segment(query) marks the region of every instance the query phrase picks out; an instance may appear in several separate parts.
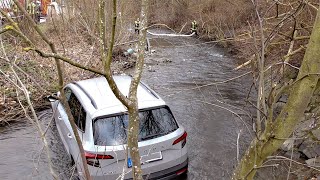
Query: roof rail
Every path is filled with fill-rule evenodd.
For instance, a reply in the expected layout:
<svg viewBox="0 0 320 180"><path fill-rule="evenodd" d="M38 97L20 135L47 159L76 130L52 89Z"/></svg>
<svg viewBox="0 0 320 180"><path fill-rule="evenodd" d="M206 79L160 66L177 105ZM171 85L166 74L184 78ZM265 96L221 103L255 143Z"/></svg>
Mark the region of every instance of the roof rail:
<svg viewBox="0 0 320 180"><path fill-rule="evenodd" d="M90 96L80 84L76 82L70 82L75 85L82 90L85 95L89 98L91 103L95 109L97 109L97 105L95 101L93 100L92 96Z"/></svg>
<svg viewBox="0 0 320 180"><path fill-rule="evenodd" d="M155 93L152 89L151 91L151 87L150 89L146 84L144 84L141 80L140 83L142 86L143 87L148 91L151 93L149 94L151 94L158 99L160 99L160 97L156 94ZM130 74L126 76L132 77L130 78L133 79L133 78L134 77Z"/></svg>
<svg viewBox="0 0 320 180"><path fill-rule="evenodd" d="M147 85L140 81L140 83L142 86L143 87L148 91L151 93L149 94L151 94L158 99L160 99L160 97L156 94L155 93L155 92L150 89Z"/></svg>

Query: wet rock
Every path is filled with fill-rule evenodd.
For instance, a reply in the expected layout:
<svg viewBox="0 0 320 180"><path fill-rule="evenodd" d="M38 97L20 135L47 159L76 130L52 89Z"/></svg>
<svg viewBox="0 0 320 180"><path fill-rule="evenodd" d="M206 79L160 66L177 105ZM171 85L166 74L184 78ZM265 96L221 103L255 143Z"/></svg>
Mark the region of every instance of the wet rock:
<svg viewBox="0 0 320 180"><path fill-rule="evenodd" d="M147 70L150 72L155 72L155 69L151 66L147 66Z"/></svg>
<svg viewBox="0 0 320 180"><path fill-rule="evenodd" d="M173 61L169 59L164 59L163 62L166 63L171 63Z"/></svg>
<svg viewBox="0 0 320 180"><path fill-rule="evenodd" d="M312 158L318 156L318 154L311 148L305 148L307 149L303 149L301 152L309 158Z"/></svg>
<svg viewBox="0 0 320 180"><path fill-rule="evenodd" d="M306 114L303 118L303 119L300 124L296 126L295 131L297 133L295 133L298 137L302 137L303 136L309 131L313 128L315 127L315 122L314 118L309 119L308 114Z"/></svg>
<svg viewBox="0 0 320 180"><path fill-rule="evenodd" d="M310 166L320 166L320 158L313 158L309 159L305 161L307 165L308 164Z"/></svg>
<svg viewBox="0 0 320 180"><path fill-rule="evenodd" d="M282 145L281 148L283 151L287 151L291 150L294 146L294 139L290 139L286 140Z"/></svg>
<svg viewBox="0 0 320 180"><path fill-rule="evenodd" d="M319 141L320 139L320 129L316 129L312 131L312 133Z"/></svg>
<svg viewBox="0 0 320 180"><path fill-rule="evenodd" d="M286 103L288 100L288 95L284 94L282 95L281 96L278 100L278 102Z"/></svg>
<svg viewBox="0 0 320 180"><path fill-rule="evenodd" d="M294 142L294 146L297 148L303 143L305 139L296 139Z"/></svg>
<svg viewBox="0 0 320 180"><path fill-rule="evenodd" d="M292 155L292 159L299 159L301 154L299 153L301 152L293 151L288 151L283 155L286 157L291 158Z"/></svg>
<svg viewBox="0 0 320 180"><path fill-rule="evenodd" d="M318 154L314 151L313 147L309 146L304 148L299 148L299 151L304 155L304 159L308 159L313 158L318 156Z"/></svg>
<svg viewBox="0 0 320 180"><path fill-rule="evenodd" d="M299 150L301 152L310 159L313 158L320 156L320 145L313 142L313 141L309 139L305 141L300 145Z"/></svg>

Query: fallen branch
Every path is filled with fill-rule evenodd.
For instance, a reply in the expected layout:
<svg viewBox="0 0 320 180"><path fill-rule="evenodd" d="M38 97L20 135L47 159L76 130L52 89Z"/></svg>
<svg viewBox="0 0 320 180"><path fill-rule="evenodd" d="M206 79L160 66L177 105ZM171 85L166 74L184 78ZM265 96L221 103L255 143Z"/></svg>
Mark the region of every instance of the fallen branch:
<svg viewBox="0 0 320 180"><path fill-rule="evenodd" d="M233 69L234 70L238 70L250 64L254 58L255 56L256 55L252 55L250 59L251 60L249 60L242 64Z"/></svg>
<svg viewBox="0 0 320 180"><path fill-rule="evenodd" d="M282 160L290 161L300 165L305 166L316 171L320 172L320 169L317 168L320 168L320 167L316 166L311 166L307 164L301 163L297 161L291 159L283 156L269 156L268 159L271 160L277 161Z"/></svg>

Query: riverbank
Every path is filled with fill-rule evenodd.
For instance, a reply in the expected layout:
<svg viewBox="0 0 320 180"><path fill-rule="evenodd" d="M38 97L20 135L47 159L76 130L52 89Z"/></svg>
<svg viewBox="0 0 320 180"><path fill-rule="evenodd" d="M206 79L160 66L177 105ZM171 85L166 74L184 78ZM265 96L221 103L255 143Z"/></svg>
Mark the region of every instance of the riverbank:
<svg viewBox="0 0 320 180"><path fill-rule="evenodd" d="M12 38L8 33L8 36L2 36L4 47L0 54L4 57L6 55L7 60L12 64L15 71L27 88L33 105L36 110L41 110L50 107L45 97L58 91L58 81L55 61L50 58L42 58L36 53L31 51L27 52L23 51L24 45L17 39ZM88 36L74 33L73 31L67 31L60 33L51 23L46 24L41 24L40 27L56 46L58 54L69 58L76 62L88 67L91 67L103 71L102 64L100 59L99 46L97 42L88 40ZM12 122L21 120L26 115L20 105L27 106L26 100L23 94L18 92L19 87L13 82L17 81L7 61L3 60L0 63L1 76L0 77L0 126L5 126ZM113 74L122 74L125 70L134 66L136 59L130 56L125 56L124 52L132 45L128 45L116 46L113 53L113 62L111 66ZM91 78L95 76L95 74L72 66L66 63L62 63L65 84L82 79ZM38 46L43 48L46 53L50 53L50 49L44 45L39 37L35 36L31 36Z"/></svg>

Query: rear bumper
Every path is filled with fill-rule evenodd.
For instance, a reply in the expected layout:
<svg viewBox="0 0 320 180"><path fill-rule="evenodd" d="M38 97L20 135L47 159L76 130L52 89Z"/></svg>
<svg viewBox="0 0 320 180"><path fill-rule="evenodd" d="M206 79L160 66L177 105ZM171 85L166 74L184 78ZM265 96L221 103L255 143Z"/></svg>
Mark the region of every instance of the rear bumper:
<svg viewBox="0 0 320 180"><path fill-rule="evenodd" d="M168 180L173 179L183 174L187 173L188 169L188 160L187 158L184 162L178 165L161 171L153 173L146 175L144 175L143 179L154 180ZM128 179L126 180L132 180L132 178Z"/></svg>

